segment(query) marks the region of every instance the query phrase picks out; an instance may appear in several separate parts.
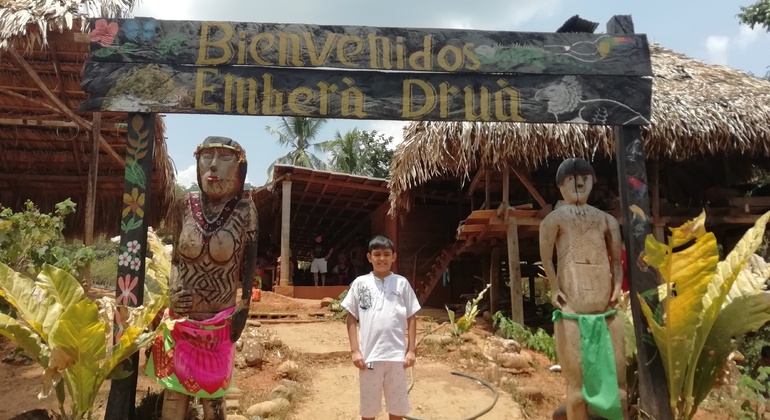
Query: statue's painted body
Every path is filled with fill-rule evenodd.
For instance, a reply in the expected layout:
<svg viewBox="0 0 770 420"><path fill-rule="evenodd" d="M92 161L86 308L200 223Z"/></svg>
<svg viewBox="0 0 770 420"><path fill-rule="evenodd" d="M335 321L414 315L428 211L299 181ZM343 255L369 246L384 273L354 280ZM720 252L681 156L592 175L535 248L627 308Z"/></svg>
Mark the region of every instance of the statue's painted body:
<svg viewBox="0 0 770 420"><path fill-rule="evenodd" d="M565 200L541 222L540 229L540 251L544 269L551 283L553 304L557 308L554 329L558 356L567 384L567 418L571 420L588 419L589 408L584 391L584 377L594 378L599 372L583 372L583 353L589 343L581 343L581 334L588 334L590 322L596 322L594 331L603 330L606 353L596 366L605 361L611 365L613 356L618 391L614 391L615 378L604 379L599 392L611 392L615 394L609 411L614 418L626 418L627 402L625 387L625 351L623 318L614 313L621 296L622 268L621 255L622 249L619 225L614 217L588 204L587 200L596 178L593 169L584 159L568 159L558 168L557 183ZM553 263L554 247L557 255L558 272ZM605 365L599 368L613 370Z"/></svg>
<svg viewBox="0 0 770 420"><path fill-rule="evenodd" d="M243 187L247 169L245 153L238 143L223 137L208 137L196 150L198 177L201 194L192 193L180 198L171 213L169 223L174 239L171 276L169 282L169 317L182 320L154 344L148 371L166 388L162 416L164 420L183 420L192 396L202 398L205 419L226 419L223 397L230 385L234 355L234 343L239 338L247 320L256 261L257 213L252 199L243 196ZM240 303L236 294L239 286L242 290Z"/></svg>

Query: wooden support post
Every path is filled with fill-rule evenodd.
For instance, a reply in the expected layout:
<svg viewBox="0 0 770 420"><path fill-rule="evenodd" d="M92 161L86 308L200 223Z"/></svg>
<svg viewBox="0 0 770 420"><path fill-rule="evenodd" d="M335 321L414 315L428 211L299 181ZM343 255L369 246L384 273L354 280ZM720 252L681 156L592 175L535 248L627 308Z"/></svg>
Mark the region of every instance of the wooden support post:
<svg viewBox="0 0 770 420"><path fill-rule="evenodd" d="M282 182L282 205L281 228L281 243L280 282L280 286L289 286L290 278L290 251L291 205L291 200L292 182L290 178Z"/></svg>
<svg viewBox="0 0 770 420"><path fill-rule="evenodd" d="M664 226L663 226L660 215L660 174L659 170L660 168L658 160L651 163L652 169L652 187L651 191L652 197L652 210L653 232L655 238L660 242L664 242L665 238Z"/></svg>
<svg viewBox="0 0 770 420"><path fill-rule="evenodd" d="M642 270L637 262L643 249L646 236L651 233L650 217L635 217L630 208L634 204L646 215L650 214L649 195L641 190L647 186L647 178L641 132L639 126L617 126L614 130L621 210L628 265L632 312L637 346L639 389L640 400L639 407L645 418L665 420L673 418L669 402L669 393L666 376L659 352L652 340L645 340L645 334L649 339L648 324L641 310L638 294L657 287L658 282L652 270ZM607 34L634 34L632 18L626 15L615 15L607 24Z"/></svg>
<svg viewBox="0 0 770 420"><path fill-rule="evenodd" d="M94 227L96 194L96 187L98 175L99 151L100 150L98 137L101 129L101 113L96 111L93 115L93 129L89 136L91 144L87 184L87 188L84 219L84 245L89 246L93 244L94 238ZM84 272L83 279L83 286L86 290L90 289L90 267ZM74 157L78 159L79 155Z"/></svg>
<svg viewBox="0 0 770 420"><path fill-rule="evenodd" d="M121 225L120 247L139 263L138 266L130 265L119 265L116 292L119 304L138 306L143 305L143 299L149 213L151 198L151 188L155 114L140 113L129 113L128 118L128 142L125 160L126 166L123 215ZM139 367L139 353L137 352L124 362L123 369L132 373L128 378L117 380L112 380L104 420L133 420L137 418L135 407L136 390ZM128 244L134 240L141 246L137 252L128 251ZM134 285L129 291L121 288ZM115 341L119 339L121 335L115 334ZM137 297L128 299L126 296Z"/></svg>
<svg viewBox="0 0 770 420"><path fill-rule="evenodd" d="M491 179L490 181L491 171L487 169L484 174L485 178L485 205L482 207L485 209L491 209L491 196L490 187Z"/></svg>
<svg viewBox="0 0 770 420"><path fill-rule="evenodd" d="M511 320L520 324L524 325L523 303L520 262L518 232L518 227L515 217L509 217L507 223L507 240L508 266L510 286L511 310Z"/></svg>
<svg viewBox="0 0 770 420"><path fill-rule="evenodd" d="M484 288L487 284L491 284L490 272L490 268L491 254L484 253L482 258L482 262L481 266L482 270L482 288Z"/></svg>
<svg viewBox="0 0 770 420"><path fill-rule="evenodd" d="M510 182L509 171L507 167L504 167L502 174L502 203L505 207L506 212L508 207L510 202L509 198Z"/></svg>
<svg viewBox="0 0 770 420"><path fill-rule="evenodd" d="M492 249L490 261L490 284L491 284L489 292L490 300L490 312L493 314L498 311L499 284L500 264L500 248L496 246Z"/></svg>

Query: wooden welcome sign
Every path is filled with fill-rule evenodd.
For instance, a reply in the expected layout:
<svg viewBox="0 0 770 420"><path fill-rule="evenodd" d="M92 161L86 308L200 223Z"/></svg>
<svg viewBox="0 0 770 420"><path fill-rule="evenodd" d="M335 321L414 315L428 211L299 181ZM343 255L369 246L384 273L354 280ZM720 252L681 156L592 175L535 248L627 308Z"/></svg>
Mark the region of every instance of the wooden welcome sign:
<svg viewBox="0 0 770 420"><path fill-rule="evenodd" d="M182 21L164 21L146 18L110 20L100 19L91 22L91 57L85 68L82 87L91 97L80 106L81 111L159 112L364 119L440 120L627 125L650 124L651 64L646 36L575 33L534 33L340 26Z"/></svg>

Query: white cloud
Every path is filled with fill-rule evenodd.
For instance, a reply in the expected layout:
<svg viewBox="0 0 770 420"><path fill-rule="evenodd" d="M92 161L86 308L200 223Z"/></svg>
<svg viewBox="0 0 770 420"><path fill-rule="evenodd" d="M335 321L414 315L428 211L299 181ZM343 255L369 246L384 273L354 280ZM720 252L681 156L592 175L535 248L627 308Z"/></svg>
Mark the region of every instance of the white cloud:
<svg viewBox="0 0 770 420"><path fill-rule="evenodd" d="M713 64L727 65L728 58L728 49L730 42L730 38L726 36L709 36L706 41L705 45L707 50L708 57L708 61Z"/></svg>
<svg viewBox="0 0 770 420"><path fill-rule="evenodd" d="M766 36L767 34L763 27L758 25L753 29L746 25L740 25L740 31L738 35L735 40L738 46L742 50L746 50L749 46L753 44L760 39L760 37Z"/></svg>
<svg viewBox="0 0 770 420"><path fill-rule="evenodd" d="M383 134L387 137L393 137L393 141L391 144L391 149L393 149L404 140L403 130L409 121L374 120L373 120L369 122L369 127L367 131L375 130L379 133Z"/></svg>
<svg viewBox="0 0 770 420"><path fill-rule="evenodd" d="M133 12L134 16L141 17L152 17L157 19L176 20L195 19L201 17L192 11L193 0L146 0L141 2L134 8Z"/></svg>
<svg viewBox="0 0 770 420"><path fill-rule="evenodd" d="M183 170L177 172L176 176L177 178L177 184L178 184L184 187L190 187L193 183L197 183L197 174L196 165L194 164Z"/></svg>

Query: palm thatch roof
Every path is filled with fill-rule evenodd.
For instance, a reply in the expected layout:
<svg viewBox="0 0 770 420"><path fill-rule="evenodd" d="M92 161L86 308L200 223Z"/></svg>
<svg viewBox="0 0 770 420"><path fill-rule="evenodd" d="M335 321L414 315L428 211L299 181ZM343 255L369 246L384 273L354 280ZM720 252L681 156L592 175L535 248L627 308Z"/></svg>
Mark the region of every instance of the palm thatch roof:
<svg viewBox="0 0 770 420"><path fill-rule="evenodd" d="M657 45L651 45L653 75L652 124L642 128L646 157L655 160L683 160L716 155L740 155L748 157L770 157L770 82L724 66L709 65ZM536 169L548 160L577 156L593 159L614 157L614 137L612 127L569 124L482 123L472 122L422 122L411 122L404 130L405 141L397 148L393 162L390 182L392 213L401 214L409 210L411 189L433 179L444 177L466 178L480 167L500 168L504 165Z"/></svg>
<svg viewBox="0 0 770 420"><path fill-rule="evenodd" d="M86 13L112 17L128 15L134 2L126 0L0 0L0 205L18 209L28 198L44 211L51 211L55 203L70 198L78 204L78 215L69 219L66 234L70 237L82 237L84 228L87 184L89 165L92 160L92 137L99 138L97 192L94 227L96 233L116 234L119 228L124 184L124 163L127 113L78 113L77 108L87 97L80 87L82 68L89 55L89 37L86 32ZM167 152L162 118L156 118L154 163L149 213L150 223L157 226L174 198L175 170Z"/></svg>

